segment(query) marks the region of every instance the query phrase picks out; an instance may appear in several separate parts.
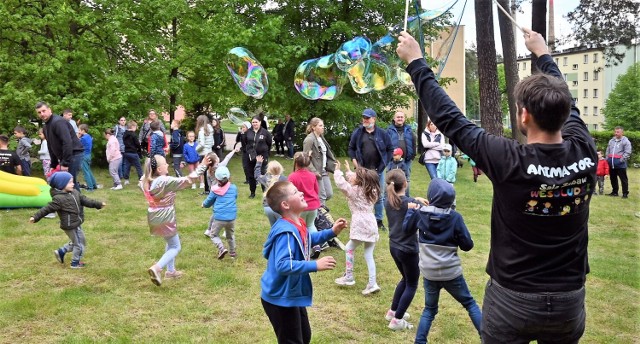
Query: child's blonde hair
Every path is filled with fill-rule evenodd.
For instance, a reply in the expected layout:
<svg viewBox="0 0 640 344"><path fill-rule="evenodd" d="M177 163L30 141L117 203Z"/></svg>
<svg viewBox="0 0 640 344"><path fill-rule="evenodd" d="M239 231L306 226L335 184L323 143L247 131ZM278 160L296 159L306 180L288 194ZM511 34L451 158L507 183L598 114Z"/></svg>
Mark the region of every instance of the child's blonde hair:
<svg viewBox="0 0 640 344"><path fill-rule="evenodd" d="M267 174L270 175L270 178L264 193L263 196L266 197L266 195L269 190L275 183L279 181L281 175L283 174L284 170L283 166L277 161L273 160L275 161L270 161L267 166Z"/></svg>
<svg viewBox="0 0 640 344"><path fill-rule="evenodd" d="M373 203L377 202L380 192L379 178L377 172L373 170L365 168L358 166L355 171L355 180L354 184L359 186L362 188L364 195L369 202Z"/></svg>
<svg viewBox="0 0 640 344"><path fill-rule="evenodd" d="M387 173L386 178L386 193L389 204L393 209L399 210L402 205L402 201L398 193L405 190L405 186L407 182L406 176L402 170L398 169L393 169Z"/></svg>
<svg viewBox="0 0 640 344"><path fill-rule="evenodd" d="M144 191L149 191L151 182L157 177L160 176L157 172L157 167L159 162L163 162L166 163L166 159L160 155L154 155L151 157L146 159L145 161L142 180L142 187Z"/></svg>

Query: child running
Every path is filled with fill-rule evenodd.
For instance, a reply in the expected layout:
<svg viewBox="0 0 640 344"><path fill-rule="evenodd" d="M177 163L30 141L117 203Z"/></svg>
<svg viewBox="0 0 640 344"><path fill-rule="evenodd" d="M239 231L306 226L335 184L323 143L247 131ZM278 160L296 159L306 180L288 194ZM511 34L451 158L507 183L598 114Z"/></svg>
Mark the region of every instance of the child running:
<svg viewBox="0 0 640 344"><path fill-rule="evenodd" d="M218 167L226 166L235 153L239 151L239 149L235 149L228 153L224 160L221 163L217 154L213 152L210 152L206 155L209 159L209 163L205 165L198 167L199 171L195 171L197 175L204 175L207 181L207 185L211 186L217 184L215 173ZM204 236L210 237L211 231L214 221L214 214L211 215L208 226L204 232ZM206 194L210 194L207 191Z"/></svg>
<svg viewBox="0 0 640 344"><path fill-rule="evenodd" d="M294 165L293 172L288 176L288 180L300 191L304 194L307 205L307 208L301 215L307 225L310 232L316 232L317 230L314 223L319 208L321 204L319 196L319 185L315 174L309 170L309 165L312 163L308 153L298 152L293 155ZM312 258L315 259L320 255L321 249L320 244L313 247L313 253Z"/></svg>
<svg viewBox="0 0 640 344"><path fill-rule="evenodd" d="M464 252L472 249L474 244L461 215L451 208L455 197L455 191L453 185L442 179L435 178L430 182L427 194L429 205L423 206L413 203L409 203L404 229L410 231L417 226L420 251L420 271L424 277L425 305L416 334L415 343L421 344L426 343L431 324L438 312L439 293L443 287L456 300L465 307L474 326L480 336L481 318L481 311L469 290L463 275L460 258L457 251L459 246Z"/></svg>
<svg viewBox="0 0 640 344"><path fill-rule="evenodd" d="M393 330L400 330L409 329L414 327L406 321L410 316L406 311L414 297L418 286L420 273L418 265L419 259L419 252L416 237L416 228L409 228L405 231L402 227L403 221L407 212L408 203L426 203L426 199L420 198L413 199L405 195L408 185L404 172L400 169L394 169L387 173L386 180L386 192L385 209L386 215L389 220L389 243L391 255L402 277L396 287L390 309L386 313L385 318L389 323L388 327Z"/></svg>
<svg viewBox="0 0 640 344"><path fill-rule="evenodd" d="M194 172L198 166L199 156L196 150L195 133L194 131L187 131L187 140L183 147L183 160L187 165L190 173ZM197 189L196 183L192 184L192 189ZM199 177L202 184L203 184L203 177Z"/></svg>
<svg viewBox="0 0 640 344"><path fill-rule="evenodd" d="M106 203L90 199L83 195L74 188L74 181L72 175L65 171L53 173L49 179L50 191L53 200L34 214L29 220L30 224L37 222L48 214L54 212L58 213L60 220L60 227L65 233L71 241L53 252L59 263L64 264L65 253L72 252L73 254L70 265L72 269L85 268L85 263L80 260L84 257L86 241L81 225L84 221L84 206L99 209L107 205Z"/></svg>
<svg viewBox="0 0 640 344"><path fill-rule="evenodd" d="M223 259L228 251L231 258L236 258L236 250L234 230L235 228L235 222L237 215L237 206L236 202L238 195L237 188L235 184L230 183L230 170L225 166L219 166L215 172L215 178L216 184L209 184L212 185L209 195L202 204L202 207L207 208L213 206L213 224L211 228L210 236L213 243L218 249L217 259ZM219 236L220 230L225 228L225 236L228 242L229 250L226 249Z"/></svg>
<svg viewBox="0 0 640 344"><path fill-rule="evenodd" d="M368 267L369 279L368 283L362 294L367 295L381 291L376 280L376 268L373 256L375 245L379 238L378 227L373 211L374 204L377 202L380 192L379 179L376 171L360 167L356 168L355 173L351 172L348 161L345 161L347 170L347 177L349 181L345 180L343 173L340 169L340 163L336 160L336 169L334 175L336 185L347 197L349 209L352 215L350 234L350 239L345 248L346 254L346 270L343 276L335 280L336 284L343 286L355 286L355 279L353 273L354 251L360 244L364 244L364 257Z"/></svg>
<svg viewBox="0 0 640 344"><path fill-rule="evenodd" d="M311 329L306 308L312 304L312 283L309 273L319 271L335 269L336 262L333 257L327 256L314 261L310 261L311 247L316 244L326 241L336 236L346 227L347 223L345 219L338 219L334 224L331 230L325 230L312 233L308 231L305 223L300 215L307 207L304 195L290 182L281 181L275 183L266 193L267 202L271 209L282 216L272 227L263 248L263 255L267 262L267 267L261 278L261 301L263 308L271 323L277 338L278 343L309 343L311 339Z"/></svg>
<svg viewBox="0 0 640 344"><path fill-rule="evenodd" d="M107 128L104 133L107 140L106 149L106 157L109 165L108 169L113 181L113 187L111 187L111 190L122 190L123 188L119 175L119 170L122 163L122 154L120 150L120 146L112 128Z"/></svg>
<svg viewBox="0 0 640 344"><path fill-rule="evenodd" d="M281 216L270 208L266 199L266 194L271 187L278 181L285 181L288 179L284 174L284 167L276 160L269 161L267 165L266 174L261 174L264 159L262 155L258 155L256 158L256 165L254 169L254 176L257 181L265 190L263 197L263 206L265 214L269 221L271 227Z"/></svg>
<svg viewBox="0 0 640 344"><path fill-rule="evenodd" d="M167 244L164 254L158 262L151 266L148 270L152 282L159 287L162 283L161 272L166 267L165 279L180 278L183 273L175 269L175 258L181 249L181 245L177 229L175 206L176 192L189 187L192 183L192 179L185 177L178 178L169 176L169 166L163 156L155 155L145 160L144 175L139 184L149 205L148 212L148 222L151 234L163 237ZM203 164L207 163L209 159L205 158Z"/></svg>

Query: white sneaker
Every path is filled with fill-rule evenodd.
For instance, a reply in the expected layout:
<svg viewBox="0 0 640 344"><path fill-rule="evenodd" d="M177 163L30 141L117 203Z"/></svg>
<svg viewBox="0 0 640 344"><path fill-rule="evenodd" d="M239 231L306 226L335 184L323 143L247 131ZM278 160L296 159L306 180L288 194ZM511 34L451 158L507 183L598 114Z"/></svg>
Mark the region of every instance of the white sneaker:
<svg viewBox="0 0 640 344"><path fill-rule="evenodd" d="M120 184L116 186L111 188L111 190L122 190L123 188L122 184Z"/></svg>
<svg viewBox="0 0 640 344"><path fill-rule="evenodd" d="M102 189L103 187L103 185L99 184L97 184L96 187L96 189Z"/></svg>
<svg viewBox="0 0 640 344"><path fill-rule="evenodd" d="M211 231L208 229L204 231L204 235L208 237L210 237Z"/></svg>
<svg viewBox="0 0 640 344"><path fill-rule="evenodd" d="M196 189L197 187L195 183L193 184L192 185L191 189Z"/></svg>
<svg viewBox="0 0 640 344"><path fill-rule="evenodd" d="M335 279L335 283L342 286L351 286L355 285L355 280L353 276L347 277L347 275L345 273L342 277Z"/></svg>
<svg viewBox="0 0 640 344"><path fill-rule="evenodd" d="M412 329L413 325L407 322L406 320L393 318L390 322L388 326L388 328L392 330L397 331L408 329Z"/></svg>
<svg viewBox="0 0 640 344"><path fill-rule="evenodd" d="M204 189L204 183L200 183L200 187L198 188L203 189Z"/></svg>
<svg viewBox="0 0 640 344"><path fill-rule="evenodd" d="M370 285L372 284L367 284L367 286L362 292L363 295L368 295L376 293L380 291L381 290L379 286L376 284Z"/></svg>
<svg viewBox="0 0 640 344"><path fill-rule="evenodd" d="M56 218L56 213L50 213L44 216L44 217L49 219Z"/></svg>
<svg viewBox="0 0 640 344"><path fill-rule="evenodd" d="M387 321L391 321L394 317L395 319L395 314L396 312L389 309L386 314L385 317L385 318ZM410 314L406 312L405 313L402 319L406 320L410 319Z"/></svg>
<svg viewBox="0 0 640 344"><path fill-rule="evenodd" d="M130 181L125 179L124 181L124 185L129 185L130 183Z"/></svg>

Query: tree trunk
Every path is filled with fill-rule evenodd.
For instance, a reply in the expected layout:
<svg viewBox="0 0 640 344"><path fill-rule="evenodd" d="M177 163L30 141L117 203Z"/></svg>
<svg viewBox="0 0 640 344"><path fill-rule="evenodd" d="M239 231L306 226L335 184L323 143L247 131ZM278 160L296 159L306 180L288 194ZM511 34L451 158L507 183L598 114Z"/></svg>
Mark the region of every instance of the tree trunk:
<svg viewBox="0 0 640 344"><path fill-rule="evenodd" d="M500 32L504 59L503 59L505 74L507 96L509 107L509 115L511 126L512 138L522 143L525 143L525 136L517 129L516 104L514 92L515 86L519 80L514 32L513 25L503 12L498 11ZM510 4L511 0L498 0L498 3L508 11L513 14Z"/></svg>
<svg viewBox="0 0 640 344"><path fill-rule="evenodd" d="M545 40L547 35L546 30L547 0L532 0L532 30L541 34ZM531 57L531 75L538 72L536 65L537 57L532 54Z"/></svg>
<svg viewBox="0 0 640 344"><path fill-rule="evenodd" d="M492 10L493 8L491 0L475 0L476 31L479 83L480 106L481 118L481 125L487 132L495 135L502 136L502 123L496 61L496 53L494 36Z"/></svg>

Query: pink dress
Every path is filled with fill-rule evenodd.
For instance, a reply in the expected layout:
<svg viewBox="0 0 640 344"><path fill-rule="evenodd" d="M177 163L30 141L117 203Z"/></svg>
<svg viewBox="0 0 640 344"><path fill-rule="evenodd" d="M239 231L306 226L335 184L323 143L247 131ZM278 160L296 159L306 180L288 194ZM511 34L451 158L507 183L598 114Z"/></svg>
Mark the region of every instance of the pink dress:
<svg viewBox="0 0 640 344"><path fill-rule="evenodd" d="M149 191L144 191L145 197L149 205L148 212L148 222L151 234L164 237L169 237L174 236L177 232L177 226L175 208L174 206L176 193L179 190L191 187L188 176L179 178L168 176L160 176L152 181Z"/></svg>
<svg viewBox="0 0 640 344"><path fill-rule="evenodd" d="M378 228L374 213L374 203L369 202L360 186L352 185L345 180L343 171L336 170L334 174L334 179L337 186L346 196L348 201L348 205L352 215L350 226L350 234L348 238L365 242L376 242L379 238Z"/></svg>

